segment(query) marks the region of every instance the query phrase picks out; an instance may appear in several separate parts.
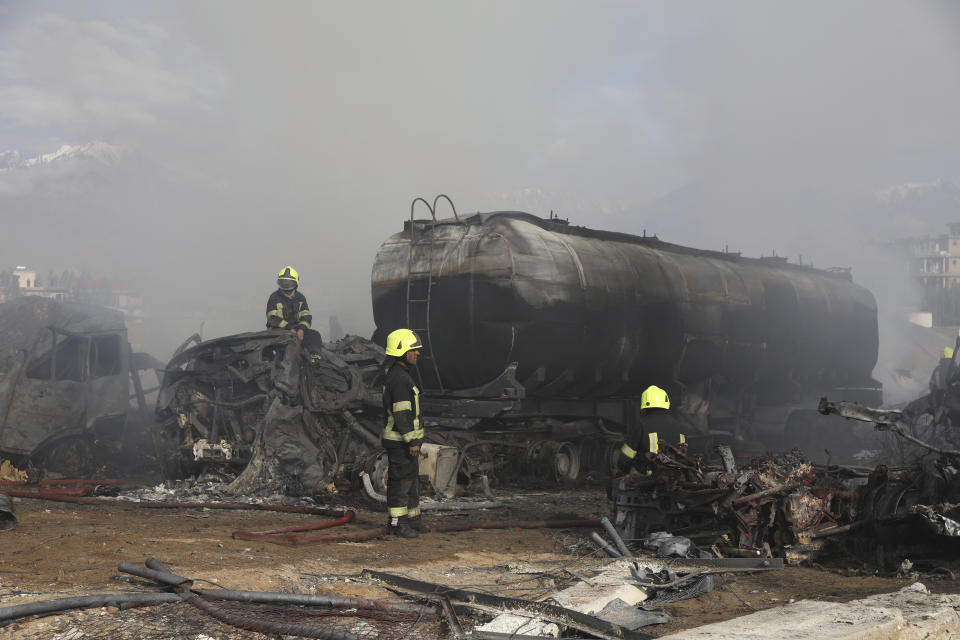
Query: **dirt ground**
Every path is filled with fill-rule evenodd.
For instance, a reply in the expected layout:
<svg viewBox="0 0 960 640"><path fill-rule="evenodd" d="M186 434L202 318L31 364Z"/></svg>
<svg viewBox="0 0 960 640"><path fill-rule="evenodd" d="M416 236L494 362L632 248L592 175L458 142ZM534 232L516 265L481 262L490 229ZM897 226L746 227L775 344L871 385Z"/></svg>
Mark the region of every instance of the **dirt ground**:
<svg viewBox="0 0 960 640"><path fill-rule="evenodd" d="M429 533L416 540L381 539L358 543L323 543L295 547L233 539L230 534L237 529L264 530L313 523L326 518L299 514L247 511L142 509L132 505L81 505L15 498L19 527L0 534L0 607L53 597L152 589L145 582L116 572L121 561L141 565L152 556L180 574L231 589L333 594L373 598L396 597L393 593L356 578L363 569L375 569L465 588L533 599L542 598L606 564L589 542L590 529L479 530L454 533ZM643 631L657 636L802 599L844 601L901 588L913 580L869 575L874 571L859 558L848 556L826 562L827 568L790 567L783 571L726 574L719 589L698 598L663 606L674 617L668 624L646 627ZM606 499L601 490L534 492L507 498L506 508L461 514L428 514L426 520L436 522L463 519L503 519L594 518L606 514ZM57 615L0 626L0 638L56 638L63 640L102 637L82 625L86 613ZM361 507L358 522L322 533L345 532L382 525L385 517L378 506L349 494ZM202 639L261 637L220 625L200 633L171 631L170 636ZM932 591L958 592L957 581L920 577ZM164 637L161 624L157 630L139 637ZM98 615L110 617L111 612L103 608Z"/></svg>

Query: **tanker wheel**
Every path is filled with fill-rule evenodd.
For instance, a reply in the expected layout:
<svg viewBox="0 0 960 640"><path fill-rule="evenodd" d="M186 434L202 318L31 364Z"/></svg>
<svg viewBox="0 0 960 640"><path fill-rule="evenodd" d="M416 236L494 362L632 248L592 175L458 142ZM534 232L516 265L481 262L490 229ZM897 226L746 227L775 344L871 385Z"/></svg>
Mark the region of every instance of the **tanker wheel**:
<svg viewBox="0 0 960 640"><path fill-rule="evenodd" d="M389 464L388 456L386 452L381 452L376 458L373 471L370 475L373 487L377 493L386 494L387 490L387 475Z"/></svg>
<svg viewBox="0 0 960 640"><path fill-rule="evenodd" d="M554 454L554 471L555 479L562 485L566 486L575 483L579 476L580 468L580 447L570 442L562 442L556 448Z"/></svg>

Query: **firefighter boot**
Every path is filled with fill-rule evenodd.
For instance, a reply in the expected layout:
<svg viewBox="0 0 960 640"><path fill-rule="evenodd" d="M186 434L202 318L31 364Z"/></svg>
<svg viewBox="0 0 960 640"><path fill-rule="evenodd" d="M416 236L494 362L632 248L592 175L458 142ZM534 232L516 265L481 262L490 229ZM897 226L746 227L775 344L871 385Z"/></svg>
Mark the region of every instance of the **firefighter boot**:
<svg viewBox="0 0 960 640"><path fill-rule="evenodd" d="M409 523L411 528L415 531L419 533L426 533L430 532L430 527L423 521L421 516L417 516L409 518Z"/></svg>
<svg viewBox="0 0 960 640"><path fill-rule="evenodd" d="M402 538L415 538L419 535L417 531L409 525L408 517L397 518L398 522L395 524L391 521L387 527L387 533L390 535L395 535Z"/></svg>

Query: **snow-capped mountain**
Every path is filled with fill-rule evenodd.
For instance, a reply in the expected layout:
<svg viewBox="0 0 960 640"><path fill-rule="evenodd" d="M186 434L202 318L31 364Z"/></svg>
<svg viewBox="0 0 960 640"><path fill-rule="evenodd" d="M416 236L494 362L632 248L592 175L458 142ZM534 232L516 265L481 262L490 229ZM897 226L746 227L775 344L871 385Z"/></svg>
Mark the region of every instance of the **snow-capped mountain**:
<svg viewBox="0 0 960 640"><path fill-rule="evenodd" d="M120 146L98 141L77 145L63 145L54 152L41 154L33 157L24 158L18 150L11 150L0 152L0 173L22 170L87 163L93 163L106 166L115 166L119 163L124 152L124 148Z"/></svg>

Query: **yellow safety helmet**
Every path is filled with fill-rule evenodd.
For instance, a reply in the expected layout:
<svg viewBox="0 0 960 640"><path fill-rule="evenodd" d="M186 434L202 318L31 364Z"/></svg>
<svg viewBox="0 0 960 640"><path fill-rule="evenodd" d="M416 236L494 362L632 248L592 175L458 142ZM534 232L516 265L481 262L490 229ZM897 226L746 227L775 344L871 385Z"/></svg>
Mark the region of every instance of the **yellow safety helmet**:
<svg viewBox="0 0 960 640"><path fill-rule="evenodd" d="M400 357L410 350L421 349L422 345L418 336L410 329L401 328L393 331L388 335L385 350L387 356Z"/></svg>
<svg viewBox="0 0 960 640"><path fill-rule="evenodd" d="M288 265L279 272L277 282L279 287L284 290L297 289L299 282L299 276L297 271L293 267Z"/></svg>
<svg viewBox="0 0 960 640"><path fill-rule="evenodd" d="M641 409L650 409L655 408L670 409L670 404L669 397L664 390L656 386L651 385L641 393Z"/></svg>
<svg viewBox="0 0 960 640"><path fill-rule="evenodd" d="M952 359L954 355L954 349L950 347L944 347L941 354L941 358Z"/></svg>

